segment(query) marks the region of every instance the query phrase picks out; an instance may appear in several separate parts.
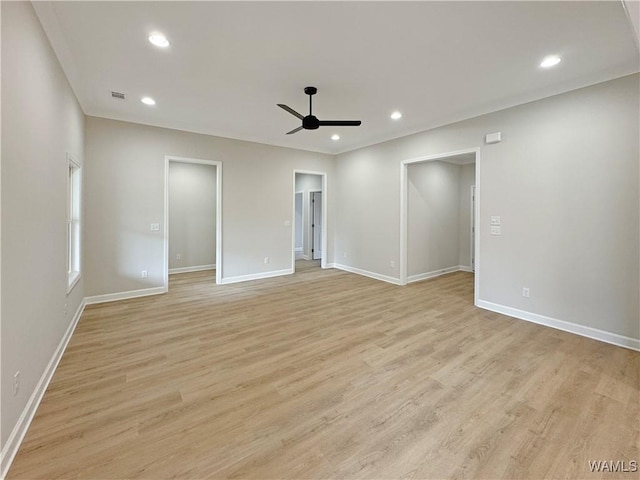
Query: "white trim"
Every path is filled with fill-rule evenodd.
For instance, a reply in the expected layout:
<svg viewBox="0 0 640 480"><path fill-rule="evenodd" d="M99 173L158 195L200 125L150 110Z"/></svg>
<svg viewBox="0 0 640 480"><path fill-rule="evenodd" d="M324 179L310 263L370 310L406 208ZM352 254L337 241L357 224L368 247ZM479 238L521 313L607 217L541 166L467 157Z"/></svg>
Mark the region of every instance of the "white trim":
<svg viewBox="0 0 640 480"><path fill-rule="evenodd" d="M304 252L305 240L305 236L304 227L306 223L305 208L304 209L305 201L305 191L295 191L295 173L294 175L294 212L293 216L294 220L291 222L292 228L294 251L295 255L294 260L302 259L306 256ZM295 209L296 199L297 195L301 195L301 202L302 210L301 214L302 234L302 245L299 247L295 247L296 224L295 219L296 214Z"/></svg>
<svg viewBox="0 0 640 480"><path fill-rule="evenodd" d="M67 287L66 291L67 295L71 292L80 279L82 268L82 263L83 223L83 207L83 174L82 163L78 161L73 154L66 152L67 164L67 170L73 167L78 174L77 196L78 206L78 227L77 258L78 270L67 271ZM67 246L67 251L66 264L68 269L72 254L71 250L70 225L73 221L73 210L71 191L73 185L72 181L67 171L67 220L67 234L66 238Z"/></svg>
<svg viewBox="0 0 640 480"><path fill-rule="evenodd" d="M135 290L115 293L99 295L87 297L84 300L86 305L131 299L136 298L154 295L163 294L168 291L166 287L162 286L163 287L157 287Z"/></svg>
<svg viewBox="0 0 640 480"><path fill-rule="evenodd" d="M474 271L475 259L475 237L477 233L475 230L475 198L476 192L475 177L474 179L474 184L470 188L470 229L471 241L469 246L470 250L470 260L471 267L469 271Z"/></svg>
<svg viewBox="0 0 640 480"><path fill-rule="evenodd" d="M321 268L327 268L327 255L328 251L327 247L328 211L327 206L328 202L327 197L327 173L325 172L314 171L294 169L293 172L293 193L294 191L292 209L292 245L291 243L292 249L291 267L292 271L295 271L295 262L296 258L295 251L295 204L296 182L296 174L300 174L317 175L322 177L322 186L320 191L322 194L322 221L321 244L322 249ZM305 199L303 195L303 206ZM312 258L312 254L308 256ZM312 190L316 192L319 190Z"/></svg>
<svg viewBox="0 0 640 480"><path fill-rule="evenodd" d="M0 452L0 480L5 478L33 419L56 369L63 355L84 310L86 302L82 300L73 318L43 373L20 416L4 446Z"/></svg>
<svg viewBox="0 0 640 480"><path fill-rule="evenodd" d="M223 278L222 284L229 284L242 282L247 281L257 280L275 277L280 276L293 274L295 270L291 269L282 270L266 272L230 277Z"/></svg>
<svg viewBox="0 0 640 480"><path fill-rule="evenodd" d="M169 275L174 274L183 273L187 273L203 271L213 270L217 269L215 264L210 264L208 265L204 265L185 267L181 267L169 269Z"/></svg>
<svg viewBox="0 0 640 480"><path fill-rule="evenodd" d="M402 160L400 165L400 250L399 281L401 285L406 285L408 280L407 276L408 254L408 175L407 167L411 164L437 160L448 157L469 153L475 153L475 184L476 188L475 197L475 259L474 270L476 273L474 280L474 304L477 305L479 300L478 296L480 289L479 283L480 275L480 228L479 230L480 220L479 210L480 204L480 175L481 151L480 147L472 148Z"/></svg>
<svg viewBox="0 0 640 480"><path fill-rule="evenodd" d="M78 271L73 271L70 277L70 283L68 284L67 291L67 295L69 295L79 281L81 277L81 273Z"/></svg>
<svg viewBox="0 0 640 480"><path fill-rule="evenodd" d="M518 319L553 328L585 337L633 350L640 351L640 339L625 336L582 325L537 314L502 305L482 300L478 300L476 305L481 308L513 317Z"/></svg>
<svg viewBox="0 0 640 480"><path fill-rule="evenodd" d="M333 263L329 265L330 267L367 277L382 281L396 285L402 285L399 278L392 277L372 272L349 266Z"/></svg>
<svg viewBox="0 0 640 480"><path fill-rule="evenodd" d="M169 167L169 162L189 163L216 166L216 261L215 265L219 266L216 270L216 284L222 284L223 269L222 256L222 183L223 165L221 161L208 160L170 155L165 155L164 196L164 283L165 291L168 291L169 281L169 224Z"/></svg>
<svg viewBox="0 0 640 480"><path fill-rule="evenodd" d="M399 241L400 245L399 260L399 273L400 285L407 285L408 254L408 171L406 162L401 162L400 167L400 224Z"/></svg>
<svg viewBox="0 0 640 480"><path fill-rule="evenodd" d="M472 272L471 268L467 266L458 265L456 266L450 267L420 274L418 274L407 277L407 283L411 283L419 281L437 277L447 274L460 271L468 272Z"/></svg>
<svg viewBox="0 0 640 480"><path fill-rule="evenodd" d="M474 205L475 209L474 216L475 223L474 230L474 262L472 266L473 272L475 273L474 282L474 305L477 305L479 301L480 283L480 174L481 152L480 148L476 148L475 176L475 192Z"/></svg>

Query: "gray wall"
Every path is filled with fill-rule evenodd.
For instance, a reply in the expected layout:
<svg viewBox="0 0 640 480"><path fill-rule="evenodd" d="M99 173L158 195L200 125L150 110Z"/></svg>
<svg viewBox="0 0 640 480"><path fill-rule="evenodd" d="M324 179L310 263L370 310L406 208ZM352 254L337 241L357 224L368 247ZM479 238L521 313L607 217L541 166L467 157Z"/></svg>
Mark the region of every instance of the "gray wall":
<svg viewBox="0 0 640 480"><path fill-rule="evenodd" d="M292 226L284 226L284 221L293 222L293 169L327 171L330 184L334 169L334 158L330 155L308 152L93 117L86 117L86 138L85 186L88 193L85 204L86 227L85 260L86 272L85 285L87 297L162 286L164 282L163 224L164 190L164 156L168 155L222 161L222 267L223 280L291 269ZM150 232L150 223L161 223L160 232ZM148 278L140 278L140 270L148 270ZM263 263L268 255L269 264ZM331 222L328 233L332 232Z"/></svg>
<svg viewBox="0 0 640 480"><path fill-rule="evenodd" d="M1 347L1 441L4 448L11 432L70 324L84 297L83 279L86 275L86 265L82 266L82 277L67 296L66 260L67 250L66 218L67 200L67 152L82 163L84 155L83 113L50 46L30 3L24 2L0 2L2 38L1 64L2 72L1 96L2 108L1 249L2 322ZM13 374L20 370L20 390L15 398L12 394Z"/></svg>
<svg viewBox="0 0 640 480"><path fill-rule="evenodd" d="M341 207L335 211L336 257L347 266L398 278L398 271L390 267L390 260L399 261L400 161L471 148L482 147L479 167L480 235L480 300L614 333L640 339L639 302L640 227L639 222L639 75L632 75L618 79L337 156L335 200ZM502 236L490 236L491 215L501 215ZM491 145L483 145L484 134L501 130L503 142ZM531 298L521 297L524 286L530 288Z"/></svg>
<svg viewBox="0 0 640 480"><path fill-rule="evenodd" d="M170 161L169 166L168 190L169 198L169 269L206 266L216 264L216 167L211 165L177 162ZM178 253L182 258L177 258Z"/></svg>
<svg viewBox="0 0 640 480"><path fill-rule="evenodd" d="M407 224L407 243L408 277L414 277L437 272L444 269L470 266L470 187L473 183L475 165L460 165L443 161L429 161L420 163L410 164L407 171L408 191Z"/></svg>

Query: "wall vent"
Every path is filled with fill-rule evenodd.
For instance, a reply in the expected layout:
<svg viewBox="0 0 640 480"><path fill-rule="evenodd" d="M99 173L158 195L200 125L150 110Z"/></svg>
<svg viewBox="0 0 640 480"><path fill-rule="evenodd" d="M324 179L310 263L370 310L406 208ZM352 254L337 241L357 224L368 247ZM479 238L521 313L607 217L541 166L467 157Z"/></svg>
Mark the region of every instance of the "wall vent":
<svg viewBox="0 0 640 480"><path fill-rule="evenodd" d="M111 96L114 98L125 100L126 98L124 93L119 92L111 91Z"/></svg>

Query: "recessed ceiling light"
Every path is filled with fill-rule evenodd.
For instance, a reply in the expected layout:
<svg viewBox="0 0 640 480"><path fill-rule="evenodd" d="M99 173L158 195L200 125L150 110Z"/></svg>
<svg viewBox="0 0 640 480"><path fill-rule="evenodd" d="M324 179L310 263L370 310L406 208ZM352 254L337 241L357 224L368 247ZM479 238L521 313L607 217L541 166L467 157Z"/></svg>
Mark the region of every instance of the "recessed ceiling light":
<svg viewBox="0 0 640 480"><path fill-rule="evenodd" d="M331 137L332 140L336 141L340 139L340 136L337 134L333 134Z"/></svg>
<svg viewBox="0 0 640 480"><path fill-rule="evenodd" d="M158 33L154 33L148 37L149 41L154 45L163 48L169 47L170 43L166 37L162 34Z"/></svg>
<svg viewBox="0 0 640 480"><path fill-rule="evenodd" d="M156 104L155 100L153 98L149 97L142 97L141 100L141 102L147 105L151 106Z"/></svg>
<svg viewBox="0 0 640 480"><path fill-rule="evenodd" d="M554 66L560 63L561 62L561 58L559 56L555 55L551 55L544 58L542 62L540 63L540 67L545 68L549 68Z"/></svg>
<svg viewBox="0 0 640 480"><path fill-rule="evenodd" d="M391 119L396 120L400 119L402 116L402 114L398 111L394 111L390 116Z"/></svg>

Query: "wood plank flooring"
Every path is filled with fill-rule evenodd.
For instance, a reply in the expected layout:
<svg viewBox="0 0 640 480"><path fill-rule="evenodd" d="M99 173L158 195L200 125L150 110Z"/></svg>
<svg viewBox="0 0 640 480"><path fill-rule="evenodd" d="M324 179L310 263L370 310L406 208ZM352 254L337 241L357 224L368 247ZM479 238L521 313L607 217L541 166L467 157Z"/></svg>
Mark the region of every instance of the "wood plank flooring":
<svg viewBox="0 0 640 480"><path fill-rule="evenodd" d="M300 265L295 275L225 286L214 285L214 271L172 275L169 294L87 307L11 469L8 479L82 478L87 479L240 478L263 479L607 478L638 478L638 473L591 473L588 461L640 461L640 353L474 308L472 274L460 272L402 287L335 270L323 270Z"/></svg>

